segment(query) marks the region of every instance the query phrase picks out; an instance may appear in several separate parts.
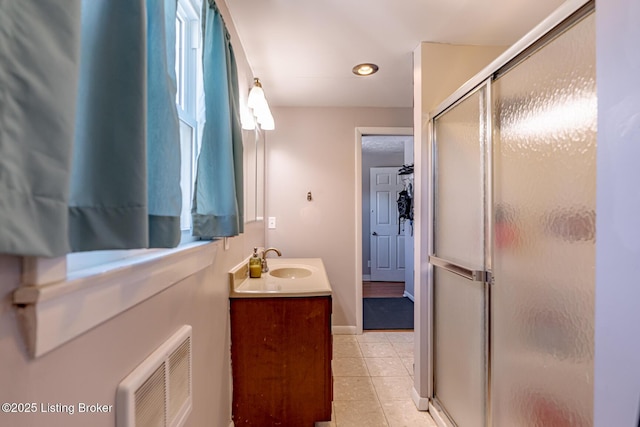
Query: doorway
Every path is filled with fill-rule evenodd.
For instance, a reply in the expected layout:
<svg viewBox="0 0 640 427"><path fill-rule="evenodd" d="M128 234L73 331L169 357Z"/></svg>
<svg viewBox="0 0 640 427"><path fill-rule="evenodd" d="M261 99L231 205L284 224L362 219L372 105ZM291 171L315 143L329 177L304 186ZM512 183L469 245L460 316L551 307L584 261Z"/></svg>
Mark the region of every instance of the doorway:
<svg viewBox="0 0 640 427"><path fill-rule="evenodd" d="M355 297L356 309L356 326L352 333L359 334L363 334L363 279L370 281L369 267L367 262L368 258L364 259L363 252L370 252L369 240L363 231L363 223L369 219L369 209L363 210L363 197L356 197L355 236L355 259L359 261L354 266L354 279L357 284ZM357 127L355 130L355 141L354 145L355 165L356 178L354 183L357 195L363 195L362 139L368 135L413 136L413 127ZM413 260L411 260L412 265L410 270L413 270ZM368 214L365 219L363 212ZM367 228L366 234L370 233ZM419 328L415 328L416 333Z"/></svg>
<svg viewBox="0 0 640 427"><path fill-rule="evenodd" d="M403 329L413 329L413 218L400 217L398 210L398 201L400 197L406 198L413 195L413 135L389 134L368 134L361 137L362 217L361 241L362 255L362 283L363 329L372 330Z"/></svg>

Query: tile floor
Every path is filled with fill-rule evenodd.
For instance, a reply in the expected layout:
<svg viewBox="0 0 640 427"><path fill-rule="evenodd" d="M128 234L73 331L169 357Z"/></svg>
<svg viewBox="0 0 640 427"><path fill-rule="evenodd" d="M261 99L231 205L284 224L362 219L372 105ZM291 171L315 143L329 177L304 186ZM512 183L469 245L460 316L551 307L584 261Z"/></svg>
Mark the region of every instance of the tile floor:
<svg viewBox="0 0 640 427"><path fill-rule="evenodd" d="M332 365L334 380L333 418L331 422L323 423L316 423L316 427L433 427L437 426L428 413L417 410L411 398L413 367L413 332L366 332L362 335L334 335Z"/></svg>

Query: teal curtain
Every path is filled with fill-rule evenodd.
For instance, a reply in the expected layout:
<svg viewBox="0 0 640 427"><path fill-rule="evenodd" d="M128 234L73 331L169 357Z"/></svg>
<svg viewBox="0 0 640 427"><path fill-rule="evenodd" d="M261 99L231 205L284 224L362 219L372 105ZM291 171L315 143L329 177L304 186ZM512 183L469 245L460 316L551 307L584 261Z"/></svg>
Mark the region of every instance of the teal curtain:
<svg viewBox="0 0 640 427"><path fill-rule="evenodd" d="M59 255L69 251L68 232L68 215L69 181L75 118L80 36L80 0L23 0L19 1L0 1L0 253L31 255Z"/></svg>
<svg viewBox="0 0 640 427"><path fill-rule="evenodd" d="M147 0L148 80L154 84L148 84L147 123L147 163L149 238L149 248L174 247L178 245L181 237L180 220L182 201L180 184L181 164L179 121L176 105L176 78L175 65L177 0Z"/></svg>
<svg viewBox="0 0 640 427"><path fill-rule="evenodd" d="M193 228L193 235L202 238L226 237L238 235L243 232L244 223L243 168L243 149L238 105L239 99L236 63L229 35L217 6L213 0L205 1L205 10L203 64L206 117L200 152L198 157L196 181L192 208Z"/></svg>
<svg viewBox="0 0 640 427"><path fill-rule="evenodd" d="M175 23L166 26L165 7L175 22L176 0L130 0L84 0L82 10L81 59L76 133L71 184L70 215L70 238L73 251L104 249L126 249L177 245L180 237L180 153L178 120L175 105L175 66L169 69L168 52L175 52ZM161 237L151 233L161 229ZM166 45L172 41L171 51Z"/></svg>
<svg viewBox="0 0 640 427"><path fill-rule="evenodd" d="M180 189L180 152L178 120L175 105L175 85L174 64L176 0L55 0L0 1L0 195L0 253L42 256L58 256L74 251L176 246L179 241Z"/></svg>

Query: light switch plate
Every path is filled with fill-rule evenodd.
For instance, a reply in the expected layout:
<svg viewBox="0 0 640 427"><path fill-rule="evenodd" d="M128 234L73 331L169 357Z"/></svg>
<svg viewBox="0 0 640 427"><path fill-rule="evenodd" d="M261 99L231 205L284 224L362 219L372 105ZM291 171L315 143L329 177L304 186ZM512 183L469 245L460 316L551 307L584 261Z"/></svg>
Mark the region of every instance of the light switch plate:
<svg viewBox="0 0 640 427"><path fill-rule="evenodd" d="M276 227L276 217L268 217L268 229L275 229Z"/></svg>

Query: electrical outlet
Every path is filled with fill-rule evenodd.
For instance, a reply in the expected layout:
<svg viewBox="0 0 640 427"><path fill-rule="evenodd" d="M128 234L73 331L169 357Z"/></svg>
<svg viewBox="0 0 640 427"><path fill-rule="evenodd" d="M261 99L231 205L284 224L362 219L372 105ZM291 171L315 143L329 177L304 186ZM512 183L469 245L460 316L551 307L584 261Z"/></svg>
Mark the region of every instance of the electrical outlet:
<svg viewBox="0 0 640 427"><path fill-rule="evenodd" d="M371 260L368 260L367 262L367 266L370 267L371 267Z"/></svg>
<svg viewBox="0 0 640 427"><path fill-rule="evenodd" d="M268 220L268 229L275 229L276 227L276 217L269 217Z"/></svg>

